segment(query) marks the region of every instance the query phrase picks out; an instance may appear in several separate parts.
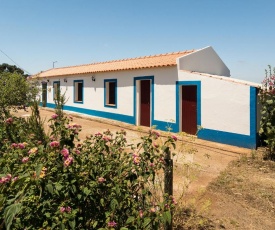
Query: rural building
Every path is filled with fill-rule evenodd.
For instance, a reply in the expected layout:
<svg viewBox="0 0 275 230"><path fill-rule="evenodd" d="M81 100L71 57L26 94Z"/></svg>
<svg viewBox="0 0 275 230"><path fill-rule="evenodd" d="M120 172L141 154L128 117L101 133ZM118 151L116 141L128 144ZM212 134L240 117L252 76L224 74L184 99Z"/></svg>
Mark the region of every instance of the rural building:
<svg viewBox="0 0 275 230"><path fill-rule="evenodd" d="M51 69L35 75L41 80L43 91L41 99L43 106L54 108L54 97L58 89L66 93L67 102L64 108L66 110L119 121L139 126L153 126L160 130L172 129L172 132L184 132L195 135L202 139L249 148L256 148L257 142L258 119L257 112L257 94L258 84L230 78L230 71L211 46L202 49L133 58L82 65Z"/></svg>

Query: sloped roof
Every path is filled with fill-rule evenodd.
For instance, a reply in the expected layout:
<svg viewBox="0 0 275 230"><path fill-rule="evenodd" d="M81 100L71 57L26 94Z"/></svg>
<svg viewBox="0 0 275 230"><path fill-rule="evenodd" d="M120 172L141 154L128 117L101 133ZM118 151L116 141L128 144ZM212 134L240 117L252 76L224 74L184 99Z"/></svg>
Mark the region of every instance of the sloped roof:
<svg viewBox="0 0 275 230"><path fill-rule="evenodd" d="M179 57L195 52L195 50L188 50L184 51L176 52L149 56L145 56L141 57L109 61L105 62L101 62L83 65L73 66L58 68L50 69L46 71L37 74L31 77L37 77L41 78L59 76L65 76L72 75L85 74L103 72L117 71L124 70L142 69L147 68L162 67L169 66L173 66L177 65L176 60Z"/></svg>

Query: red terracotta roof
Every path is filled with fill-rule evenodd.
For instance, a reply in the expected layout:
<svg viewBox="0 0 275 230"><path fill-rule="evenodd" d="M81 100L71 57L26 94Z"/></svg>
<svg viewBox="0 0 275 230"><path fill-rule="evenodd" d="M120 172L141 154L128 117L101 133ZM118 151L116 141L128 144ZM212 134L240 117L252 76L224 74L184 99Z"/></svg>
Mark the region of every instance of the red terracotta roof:
<svg viewBox="0 0 275 230"><path fill-rule="evenodd" d="M148 56L133 58L126 59L95 63L83 65L73 66L58 68L50 69L46 71L37 74L32 77L44 78L45 77L64 76L82 74L94 73L101 72L108 72L112 71L129 70L137 69L152 68L157 67L174 66L177 64L176 61L177 58L195 52L195 50L191 50L187 51L183 51L163 54L158 55Z"/></svg>

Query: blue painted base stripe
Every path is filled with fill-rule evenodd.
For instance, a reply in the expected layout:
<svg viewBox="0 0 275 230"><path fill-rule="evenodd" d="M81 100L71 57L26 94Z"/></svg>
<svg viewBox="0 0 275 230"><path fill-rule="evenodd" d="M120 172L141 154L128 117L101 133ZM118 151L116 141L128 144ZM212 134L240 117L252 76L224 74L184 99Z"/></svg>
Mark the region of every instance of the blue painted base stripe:
<svg viewBox="0 0 275 230"><path fill-rule="evenodd" d="M70 106L64 105L64 110L80 113L93 116L104 118L111 119L127 123L132 124L134 124L134 117L132 116L124 115L113 113L106 112L94 110L82 108ZM47 107L51 108L55 108L56 107L55 104L49 103L47 103Z"/></svg>
<svg viewBox="0 0 275 230"><path fill-rule="evenodd" d="M155 120L152 122L152 126L155 126L157 130L158 129L164 131L165 131L176 132L174 133L178 132L178 128L176 123L168 122L161 121Z"/></svg>
<svg viewBox="0 0 275 230"><path fill-rule="evenodd" d="M250 148L252 149L256 148L256 143L254 138L249 135L245 135L232 133L214 130L206 129L200 129L198 133L198 138L210 141L215 142L232 145L241 147Z"/></svg>

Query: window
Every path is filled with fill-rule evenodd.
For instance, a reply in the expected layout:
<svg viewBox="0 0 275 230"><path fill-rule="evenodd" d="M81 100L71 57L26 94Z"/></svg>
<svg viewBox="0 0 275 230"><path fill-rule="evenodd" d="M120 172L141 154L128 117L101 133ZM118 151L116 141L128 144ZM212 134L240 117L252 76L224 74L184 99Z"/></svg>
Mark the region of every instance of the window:
<svg viewBox="0 0 275 230"><path fill-rule="evenodd" d="M74 102L77 103L83 103L83 80L75 80L74 83Z"/></svg>
<svg viewBox="0 0 275 230"><path fill-rule="evenodd" d="M57 100L57 99L60 95L60 81L54 81L53 84L53 99L56 100Z"/></svg>
<svg viewBox="0 0 275 230"><path fill-rule="evenodd" d="M106 79L108 80L104 80L104 97L105 107L110 107L117 108L117 79Z"/></svg>

